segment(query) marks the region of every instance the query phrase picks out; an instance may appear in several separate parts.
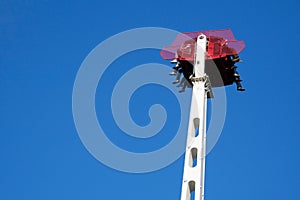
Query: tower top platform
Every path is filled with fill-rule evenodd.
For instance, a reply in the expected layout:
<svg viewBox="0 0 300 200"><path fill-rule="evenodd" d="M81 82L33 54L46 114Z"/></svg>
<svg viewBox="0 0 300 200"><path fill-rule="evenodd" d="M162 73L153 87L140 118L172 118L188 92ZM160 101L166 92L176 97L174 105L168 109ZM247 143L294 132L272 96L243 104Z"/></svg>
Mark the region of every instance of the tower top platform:
<svg viewBox="0 0 300 200"><path fill-rule="evenodd" d="M206 59L213 59L222 58L227 56L236 55L240 53L245 47L244 41L240 40L236 40L231 30L232 29L226 29L222 30L208 30L193 32L186 32L178 34L170 46L167 46L162 49L160 53L163 59L168 60L179 59L181 60L194 61L195 45L197 38L200 34L204 34L207 38L206 53Z"/></svg>

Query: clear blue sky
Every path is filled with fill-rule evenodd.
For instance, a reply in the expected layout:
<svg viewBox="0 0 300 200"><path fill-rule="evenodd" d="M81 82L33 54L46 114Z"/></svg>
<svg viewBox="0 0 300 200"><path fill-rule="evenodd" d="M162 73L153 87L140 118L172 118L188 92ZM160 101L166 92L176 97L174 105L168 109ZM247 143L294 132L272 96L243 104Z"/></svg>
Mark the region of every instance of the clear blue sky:
<svg viewBox="0 0 300 200"><path fill-rule="evenodd" d="M2 161L0 165L0 199L7 200L99 199L103 200L128 199L135 200L162 199L173 200L180 199L183 157L164 169L146 174L129 174L110 169L93 158L81 143L75 128L72 116L72 89L76 74L83 60L93 48L108 37L131 28L154 26L169 28L183 32L210 29L231 28L238 39L243 39L247 46L241 55L244 62L239 65L239 71L244 81L245 93L237 93L234 87L227 87L227 116L223 132L217 145L207 157L206 190L206 200L228 199L233 200L267 200L299 200L300 175L299 136L299 110L300 91L297 86L300 72L299 50L300 18L298 1L261 1L257 0L241 1L232 0L226 1L126 1L67 1L1 0L0 5L0 154ZM112 122L107 121L112 117L108 110L102 110L99 104L98 115L107 116L104 123L106 128L111 130L111 139L119 145L132 150L132 144L138 147L135 151L144 151L144 145L123 136ZM146 51L139 56L129 55L125 67L130 68L130 64L156 62L167 63L152 51ZM143 109L139 103L132 110L137 122L142 124L148 121L136 111ZM170 136L165 133L166 137L149 143L154 148L167 143ZM149 89L152 99L146 102L166 101L163 96L156 99L154 93ZM137 93L135 97L143 102L143 94ZM117 77L112 74L113 80ZM168 108L171 113L173 108Z"/></svg>

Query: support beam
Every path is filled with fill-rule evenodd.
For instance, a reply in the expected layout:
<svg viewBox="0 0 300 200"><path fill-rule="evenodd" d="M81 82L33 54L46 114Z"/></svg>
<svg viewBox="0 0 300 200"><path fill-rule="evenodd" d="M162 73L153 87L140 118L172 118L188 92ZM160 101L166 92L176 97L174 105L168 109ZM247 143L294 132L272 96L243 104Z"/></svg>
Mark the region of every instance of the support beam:
<svg viewBox="0 0 300 200"><path fill-rule="evenodd" d="M194 191L194 200L204 200L204 183L205 167L206 145L206 123L207 101L207 90L206 86L208 80L205 71L206 37L206 36L202 34L197 37L197 44L195 50L194 73L195 77L192 78L193 85L192 94L192 98L190 110L190 115L188 129L187 139L187 143L185 155L184 170L181 196L181 200L191 200L191 195Z"/></svg>

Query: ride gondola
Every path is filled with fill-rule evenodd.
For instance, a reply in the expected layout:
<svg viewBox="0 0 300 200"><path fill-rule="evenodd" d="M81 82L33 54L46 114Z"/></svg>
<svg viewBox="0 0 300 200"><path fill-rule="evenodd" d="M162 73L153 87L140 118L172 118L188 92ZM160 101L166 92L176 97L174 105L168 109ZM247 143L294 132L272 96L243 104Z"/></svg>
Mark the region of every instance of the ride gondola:
<svg viewBox="0 0 300 200"><path fill-rule="evenodd" d="M202 34L206 35L207 39L206 51L205 72L208 76L212 87L219 87L229 85L236 83L238 91L245 91L241 84L240 76L237 71L237 67L235 64L241 61L239 54L245 47L244 41L240 40L236 40L230 29L223 30L213 30L193 32L181 33L176 37L171 46L164 47L160 53L163 59L168 60L172 60L171 62L176 64L174 71L169 74L172 75L177 75L174 84L179 83L178 86L183 88L179 92L183 92L187 86L192 87L192 79L194 72L195 49L198 35ZM181 74L185 77L180 81ZM217 74L216 71L216 66L217 68Z"/></svg>

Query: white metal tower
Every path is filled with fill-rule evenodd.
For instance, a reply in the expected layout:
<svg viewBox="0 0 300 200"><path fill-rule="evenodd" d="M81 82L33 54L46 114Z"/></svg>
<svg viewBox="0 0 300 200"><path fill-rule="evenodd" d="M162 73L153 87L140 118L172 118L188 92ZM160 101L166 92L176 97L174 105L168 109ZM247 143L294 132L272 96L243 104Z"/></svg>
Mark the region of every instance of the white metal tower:
<svg viewBox="0 0 300 200"><path fill-rule="evenodd" d="M189 122L188 126L187 143L185 155L184 168L183 180L182 185L181 200L190 200L192 191L194 194L194 200L204 200L204 183L205 167L206 145L206 121L208 85L209 81L207 76L205 73L205 64L206 44L207 40L205 34L200 34L197 38L197 44L195 49L194 73L195 77L192 78L193 87L192 92L192 98L191 102Z"/></svg>

